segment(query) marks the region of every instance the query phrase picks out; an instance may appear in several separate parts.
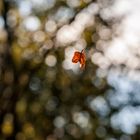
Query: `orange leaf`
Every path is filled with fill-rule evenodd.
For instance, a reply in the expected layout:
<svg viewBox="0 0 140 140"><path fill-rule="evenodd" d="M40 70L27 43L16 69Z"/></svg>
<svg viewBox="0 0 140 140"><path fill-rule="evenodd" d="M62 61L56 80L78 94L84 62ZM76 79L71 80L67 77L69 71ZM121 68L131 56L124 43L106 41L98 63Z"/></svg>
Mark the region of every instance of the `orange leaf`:
<svg viewBox="0 0 140 140"><path fill-rule="evenodd" d="M75 63L79 62L80 64L80 68L83 69L85 68L86 57L83 49L81 52L76 51L74 54L73 59L72 57L72 62Z"/></svg>

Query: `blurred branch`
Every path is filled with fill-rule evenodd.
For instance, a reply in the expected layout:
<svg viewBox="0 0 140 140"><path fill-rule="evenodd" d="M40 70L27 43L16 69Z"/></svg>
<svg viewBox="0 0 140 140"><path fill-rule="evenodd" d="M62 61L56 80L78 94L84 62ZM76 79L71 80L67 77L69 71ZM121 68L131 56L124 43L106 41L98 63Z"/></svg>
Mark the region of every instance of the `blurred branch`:
<svg viewBox="0 0 140 140"><path fill-rule="evenodd" d="M3 0L3 5L2 16L4 20L4 26L5 30L7 33L7 41L5 45L5 50L4 59L4 63L9 64L7 65L11 65L11 60L10 51L10 47L12 42L13 36L12 38L13 34L13 33L8 24L8 15L7 17L9 10L10 6L10 2L5 0ZM5 66L7 66L6 64Z"/></svg>
<svg viewBox="0 0 140 140"><path fill-rule="evenodd" d="M13 32L11 28L9 27L8 22L8 14L11 4L10 6L10 1L6 0L3 0L2 3L3 3L2 16L4 20L4 28L7 33L7 40L4 45L5 46L5 50L3 56L3 65L1 69L2 69L3 76L2 87L2 93L0 99L0 105L1 103L0 110L0 124L4 122L3 121L5 116L5 114L9 113L13 114L14 122L14 129L12 134L8 136L7 135L7 139L14 139L14 136L17 130L15 129L17 129L15 125L16 125L16 116L15 109L16 101L18 100L19 92L17 92L17 87L15 86L19 86L18 85L16 81L17 81L17 72L16 74L14 66L13 64L11 55L10 50L11 45L13 40ZM13 76L12 81L9 83L5 83L4 79L6 76L8 72ZM5 91L8 89L10 89L10 91L9 93L5 93ZM8 94L8 98L5 98L5 94ZM4 103L5 103L5 105L1 105Z"/></svg>
<svg viewBox="0 0 140 140"><path fill-rule="evenodd" d="M5 30L7 31L7 36L8 42L7 42L10 46L12 39L12 32L8 24L8 17L7 17L10 6L10 2L8 1L3 0L3 13L2 14L4 21L5 25L4 23Z"/></svg>

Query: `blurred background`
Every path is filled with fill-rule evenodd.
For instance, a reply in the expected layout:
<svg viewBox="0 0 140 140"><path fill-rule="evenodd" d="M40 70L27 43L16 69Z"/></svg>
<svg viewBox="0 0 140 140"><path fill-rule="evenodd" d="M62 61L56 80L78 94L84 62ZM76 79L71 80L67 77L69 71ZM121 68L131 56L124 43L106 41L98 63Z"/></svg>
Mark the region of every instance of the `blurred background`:
<svg viewBox="0 0 140 140"><path fill-rule="evenodd" d="M140 0L46 0L0 0L0 140L140 140L140 56ZM85 48L86 60L86 66L84 70L79 69L79 63L75 64L71 62L71 60L75 51L80 51Z"/></svg>

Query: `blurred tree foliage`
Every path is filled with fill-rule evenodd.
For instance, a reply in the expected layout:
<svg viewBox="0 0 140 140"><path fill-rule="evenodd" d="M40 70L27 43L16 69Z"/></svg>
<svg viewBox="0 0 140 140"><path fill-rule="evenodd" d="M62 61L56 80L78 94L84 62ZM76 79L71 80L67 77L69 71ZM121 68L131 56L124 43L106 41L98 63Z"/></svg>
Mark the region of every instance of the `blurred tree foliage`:
<svg viewBox="0 0 140 140"><path fill-rule="evenodd" d="M96 71L98 67L91 62L91 55L96 49L95 45L99 37L97 32L100 26L109 26L110 24L105 23L97 13L95 19L95 24L88 27L82 32L82 37L86 43L86 48L87 58L86 67L84 71L79 70L77 74L73 70L68 70L63 67L63 62L65 58L65 49L73 45L75 42L64 47L58 46L56 44L56 33L61 27L72 22L80 11L90 5L94 1L90 0L66 0L68 1L62 0L57 1L53 0L47 0L45 5L41 5L40 2L32 0L31 1L9 0L0 0L0 20L1 24L0 33L0 108L0 140L47 140L58 140L56 139L65 140L114 140L118 139L123 140L129 140L132 138L136 140L140 139L138 132L132 137L118 130L111 129L110 120L111 114L117 111L111 107L106 98L106 93L110 88L105 78L98 77ZM106 106L99 105L99 110L94 109L95 106L93 101L95 98L102 102ZM28 6L32 6L31 10ZM50 23L45 23L50 20Z"/></svg>

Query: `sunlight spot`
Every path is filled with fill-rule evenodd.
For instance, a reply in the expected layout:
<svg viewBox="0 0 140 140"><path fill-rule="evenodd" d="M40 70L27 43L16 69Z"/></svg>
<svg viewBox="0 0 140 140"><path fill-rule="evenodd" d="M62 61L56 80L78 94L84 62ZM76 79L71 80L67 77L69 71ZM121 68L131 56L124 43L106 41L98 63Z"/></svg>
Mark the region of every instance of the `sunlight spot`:
<svg viewBox="0 0 140 140"><path fill-rule="evenodd" d="M26 18L25 18L23 22L24 27L28 30L31 31L35 31L39 29L41 25L39 18L35 16L30 16Z"/></svg>
<svg viewBox="0 0 140 140"><path fill-rule="evenodd" d="M56 57L53 55L48 55L45 60L45 62L48 66L52 67L56 65L57 61Z"/></svg>

